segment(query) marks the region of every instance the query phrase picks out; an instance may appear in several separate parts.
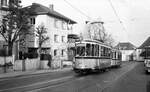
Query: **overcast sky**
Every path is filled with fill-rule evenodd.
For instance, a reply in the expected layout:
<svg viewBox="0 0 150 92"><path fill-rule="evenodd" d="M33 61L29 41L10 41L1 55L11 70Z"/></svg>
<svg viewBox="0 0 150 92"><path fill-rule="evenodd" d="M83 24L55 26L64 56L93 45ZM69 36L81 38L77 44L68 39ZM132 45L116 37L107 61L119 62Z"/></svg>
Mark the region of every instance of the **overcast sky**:
<svg viewBox="0 0 150 92"><path fill-rule="evenodd" d="M31 5L34 1L34 3L39 3L46 6L49 6L49 4L54 4L54 9L58 12L78 22L78 24L74 26L74 32L77 33L78 33L83 30L83 24L84 24L86 20L93 19L101 18L104 22L105 23L104 25L108 33L112 34L114 39L118 42L130 42L136 46L138 46L142 44L150 35L150 0L22 0L22 5L25 6ZM118 16L115 15L115 12L114 12L110 2L108 1L111 1L115 10L116 10ZM118 18L119 16L119 18L122 22L122 25L118 20Z"/></svg>

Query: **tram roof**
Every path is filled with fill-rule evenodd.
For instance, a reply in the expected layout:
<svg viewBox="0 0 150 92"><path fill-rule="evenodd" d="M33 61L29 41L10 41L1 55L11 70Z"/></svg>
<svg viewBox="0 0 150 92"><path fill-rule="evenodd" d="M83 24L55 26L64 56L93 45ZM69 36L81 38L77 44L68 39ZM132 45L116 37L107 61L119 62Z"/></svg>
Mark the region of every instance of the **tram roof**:
<svg viewBox="0 0 150 92"><path fill-rule="evenodd" d="M120 50L112 48L112 51L116 52L120 52Z"/></svg>
<svg viewBox="0 0 150 92"><path fill-rule="evenodd" d="M86 39L84 40L76 42L79 43L77 42L84 43L95 43L100 44L104 46L106 46L110 48L112 48L110 46L106 44L96 40Z"/></svg>

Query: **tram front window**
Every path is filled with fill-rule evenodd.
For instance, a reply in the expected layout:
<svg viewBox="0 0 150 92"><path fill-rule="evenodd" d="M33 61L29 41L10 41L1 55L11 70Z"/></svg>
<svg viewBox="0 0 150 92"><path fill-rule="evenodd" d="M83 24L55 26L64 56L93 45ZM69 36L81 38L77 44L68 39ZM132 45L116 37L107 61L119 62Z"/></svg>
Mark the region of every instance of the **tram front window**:
<svg viewBox="0 0 150 92"><path fill-rule="evenodd" d="M91 44L87 44L86 47L86 56L91 56Z"/></svg>
<svg viewBox="0 0 150 92"><path fill-rule="evenodd" d="M85 47L83 46L78 46L76 50L77 50L76 56L85 56Z"/></svg>

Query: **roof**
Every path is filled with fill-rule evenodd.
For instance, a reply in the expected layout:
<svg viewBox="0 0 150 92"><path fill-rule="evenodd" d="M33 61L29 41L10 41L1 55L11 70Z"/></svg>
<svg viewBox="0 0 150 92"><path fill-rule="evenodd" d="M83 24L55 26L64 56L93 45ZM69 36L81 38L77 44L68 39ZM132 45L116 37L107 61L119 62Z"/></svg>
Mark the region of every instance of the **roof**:
<svg viewBox="0 0 150 92"><path fill-rule="evenodd" d="M85 43L91 43L102 44L100 45L110 48L112 47L108 45L107 44L97 40L91 39L83 39L85 40L80 40L76 43L82 43L80 42Z"/></svg>
<svg viewBox="0 0 150 92"><path fill-rule="evenodd" d="M76 34L68 34L68 38L79 39L79 36Z"/></svg>
<svg viewBox="0 0 150 92"><path fill-rule="evenodd" d="M56 11L49 8L40 4L36 3L32 3L32 5L25 7L25 9L29 9L28 10L31 15L41 15L45 14L58 18L70 23L71 24L75 24L76 22L65 16L57 12Z"/></svg>
<svg viewBox="0 0 150 92"><path fill-rule="evenodd" d="M134 50L136 47L132 44L129 42L123 42L125 43L120 43L116 46L115 47L116 49L127 50Z"/></svg>
<svg viewBox="0 0 150 92"><path fill-rule="evenodd" d="M150 37L148 37L146 41L142 42L144 43L139 47L137 48L142 49L143 49L147 47L150 47Z"/></svg>

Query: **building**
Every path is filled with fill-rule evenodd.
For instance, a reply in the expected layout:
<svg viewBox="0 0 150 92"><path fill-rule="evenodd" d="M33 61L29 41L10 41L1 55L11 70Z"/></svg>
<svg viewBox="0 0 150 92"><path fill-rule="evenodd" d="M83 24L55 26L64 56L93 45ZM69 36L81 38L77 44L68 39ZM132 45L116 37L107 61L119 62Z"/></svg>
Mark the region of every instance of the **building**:
<svg viewBox="0 0 150 92"><path fill-rule="evenodd" d="M116 45L118 46L115 46L115 48L120 50L122 54L122 61L129 61L134 60L134 56L135 57L133 53L135 52L136 47L132 44L129 42L123 42L125 43L120 43Z"/></svg>
<svg viewBox="0 0 150 92"><path fill-rule="evenodd" d="M144 56L143 58L140 54L144 51L140 48L136 48L134 53L133 53L135 57L135 59L133 60L140 61L144 61Z"/></svg>
<svg viewBox="0 0 150 92"><path fill-rule="evenodd" d="M141 62L142 60L143 62L145 57L149 57L150 55L150 50L149 52L150 48L150 37L149 37L141 44L142 45L138 47L138 51L139 49L140 51L139 55L138 55L141 60Z"/></svg>
<svg viewBox="0 0 150 92"><path fill-rule="evenodd" d="M68 37L68 60L73 61L73 59L75 55L75 42L78 41L79 41L79 36L75 34L69 34Z"/></svg>
<svg viewBox="0 0 150 92"><path fill-rule="evenodd" d="M76 22L69 18L61 14L54 10L54 6L52 5L49 6L49 8L37 3L33 3L33 4L27 7L24 7L28 9L31 16L30 19L30 21L34 28L34 31L38 26L43 25L44 25L47 30L47 37L48 35L50 39L42 45L42 52L46 52L51 53L54 62L61 64L61 61L69 59L68 58L68 53L67 55L68 49L68 34L71 34L73 29L72 29L73 24L77 23ZM37 51L38 45L38 36L37 38L35 33L34 35L26 37L26 44L27 52L32 51Z"/></svg>

